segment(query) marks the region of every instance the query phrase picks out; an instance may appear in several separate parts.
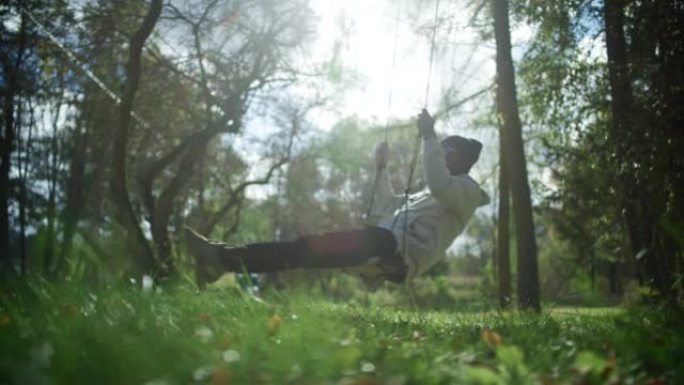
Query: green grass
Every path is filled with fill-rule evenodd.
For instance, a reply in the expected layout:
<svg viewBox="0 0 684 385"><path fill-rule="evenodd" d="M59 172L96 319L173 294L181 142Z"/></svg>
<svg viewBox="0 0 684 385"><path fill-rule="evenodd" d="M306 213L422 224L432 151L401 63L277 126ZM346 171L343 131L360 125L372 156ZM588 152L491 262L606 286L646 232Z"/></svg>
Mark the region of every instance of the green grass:
<svg viewBox="0 0 684 385"><path fill-rule="evenodd" d="M551 309L540 315L512 312L409 311L385 306L336 303L302 291L270 293L261 303L234 290L197 291L185 287L168 288L160 292L142 292L134 287L87 290L76 284L52 285L34 282L2 293L0 299L0 384L232 384L598 384L602 383L669 384L684 383L684 329L672 319L649 309Z"/></svg>

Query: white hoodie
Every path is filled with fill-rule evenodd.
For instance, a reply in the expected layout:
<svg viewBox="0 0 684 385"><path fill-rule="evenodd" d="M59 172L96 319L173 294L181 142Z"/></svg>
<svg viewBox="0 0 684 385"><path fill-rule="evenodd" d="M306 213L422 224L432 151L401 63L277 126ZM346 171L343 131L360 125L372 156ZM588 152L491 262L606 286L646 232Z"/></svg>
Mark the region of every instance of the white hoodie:
<svg viewBox="0 0 684 385"><path fill-rule="evenodd" d="M447 248L463 230L477 208L490 202L489 197L469 175L454 176L449 173L442 148L436 137L423 138L423 159L427 188L420 192L410 195L407 204L402 204L404 196L393 194L387 173L384 169L379 177L373 212L368 221L393 232L400 252L408 268L406 280L410 280L425 272L443 257Z"/></svg>

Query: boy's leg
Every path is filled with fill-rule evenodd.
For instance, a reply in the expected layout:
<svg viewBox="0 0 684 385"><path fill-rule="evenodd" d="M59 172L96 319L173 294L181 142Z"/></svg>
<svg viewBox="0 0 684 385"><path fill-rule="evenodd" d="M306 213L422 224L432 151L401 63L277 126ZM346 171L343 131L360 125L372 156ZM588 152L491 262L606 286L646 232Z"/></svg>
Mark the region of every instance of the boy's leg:
<svg viewBox="0 0 684 385"><path fill-rule="evenodd" d="M238 247L228 247L223 244L211 242L189 230L186 234L189 250L198 258L198 264L210 265L216 270L240 272L244 271L258 273L269 272L297 268L341 268L361 265L376 257L382 260L396 258L396 242L391 231L378 227L368 226L361 229L330 232L317 235L305 236L290 242L272 242L256 243Z"/></svg>
<svg viewBox="0 0 684 385"><path fill-rule="evenodd" d="M394 236L390 231L383 228L372 226L367 226L363 228L347 231L338 231L325 233L301 238L307 241L306 252L302 262L302 267L315 268L344 268L362 265L375 258L382 260L389 258L396 254L397 246Z"/></svg>

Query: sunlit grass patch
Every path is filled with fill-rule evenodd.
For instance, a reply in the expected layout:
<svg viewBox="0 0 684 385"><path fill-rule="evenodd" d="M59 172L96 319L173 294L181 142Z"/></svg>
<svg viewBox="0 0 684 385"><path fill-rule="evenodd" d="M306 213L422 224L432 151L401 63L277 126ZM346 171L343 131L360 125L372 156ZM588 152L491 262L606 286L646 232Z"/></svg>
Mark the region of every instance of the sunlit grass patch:
<svg viewBox="0 0 684 385"><path fill-rule="evenodd" d="M539 315L522 312L422 311L353 303L338 303L304 291L275 291L260 302L231 288L200 292L184 287L145 292L136 287L85 290L82 286L34 284L17 292L3 293L0 315L0 380L9 383L133 383L166 384L197 383L227 384L376 383L406 384L413 383L605 383L628 380L638 384L661 378L675 384L682 377L683 332L668 325L660 313L606 309L554 309Z"/></svg>

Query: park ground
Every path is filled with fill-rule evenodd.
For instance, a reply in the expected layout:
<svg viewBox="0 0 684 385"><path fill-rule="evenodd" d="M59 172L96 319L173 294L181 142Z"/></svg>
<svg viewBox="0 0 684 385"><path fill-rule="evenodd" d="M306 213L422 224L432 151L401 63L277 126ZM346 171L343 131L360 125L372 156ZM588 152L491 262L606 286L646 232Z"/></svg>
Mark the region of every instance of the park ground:
<svg viewBox="0 0 684 385"><path fill-rule="evenodd" d="M653 306L586 308L547 305L540 315L516 311L458 309L431 310L383 304L372 300L335 301L325 297L320 291L296 289L272 290L258 299L234 288L215 288L200 292L190 285L143 290L135 283L122 287L108 286L94 289L71 283L55 284L34 280L0 292L0 384L288 384L651 384L684 384L684 329L680 318Z"/></svg>

